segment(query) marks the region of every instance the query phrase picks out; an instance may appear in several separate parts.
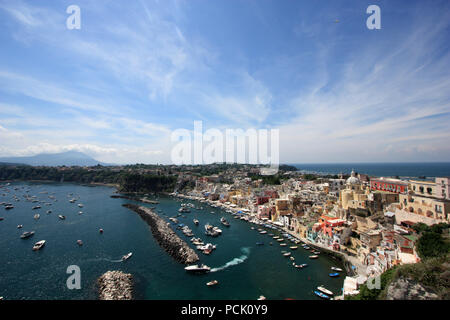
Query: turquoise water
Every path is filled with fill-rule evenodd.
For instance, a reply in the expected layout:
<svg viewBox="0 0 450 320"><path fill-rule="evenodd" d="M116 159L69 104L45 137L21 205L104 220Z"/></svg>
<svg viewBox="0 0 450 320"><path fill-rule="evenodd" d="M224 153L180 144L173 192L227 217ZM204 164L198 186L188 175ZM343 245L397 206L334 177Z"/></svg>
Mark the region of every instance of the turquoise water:
<svg viewBox="0 0 450 320"><path fill-rule="evenodd" d="M134 275L136 284L135 293L137 299L255 299L261 295L271 299L318 299L312 292L318 285L324 285L335 293L340 293L345 275L335 278L328 277L331 266L343 266L323 255L317 260L308 259L309 252L300 247L292 253L297 264L306 263L310 266L302 270L294 268L290 259L282 256L281 250L291 250L287 247L282 247L268 235L261 235L247 222L235 219L224 211L194 202L196 206L202 205L204 210L193 209L190 213L184 213L186 218L178 217L179 222L188 225L197 237L217 245L217 249L209 256L199 253L202 262L213 268L213 272L203 275L186 274L183 265L176 262L156 243L147 224L134 212L121 206L130 200L109 198L115 189L107 187L90 187L72 184L12 183L9 187L0 188L0 202L11 202L16 208L7 211L0 207L0 216L5 218L0 224L0 295L7 299L97 299L96 279L107 270L121 270ZM159 203L156 207L166 219L177 214L181 203L170 197L158 197ZM67 277L66 270L69 265L78 265L81 270L81 289L69 290L66 286ZM207 222L220 227L224 232L217 239L204 236L204 226ZM50 207L41 202L42 209L32 210L37 203L27 202L23 197L26 191L44 202L52 202ZM35 252L31 250L34 242L46 239L46 245L42 250ZM21 232L35 230L35 236L25 240L20 239ZM228 228L220 224L220 216L225 216L232 226ZM121 256L131 251L133 255L127 262L120 262ZM219 280L219 286L207 287L206 282L214 279ZM69 203L71 197L80 198L75 204ZM85 244L79 248L76 242L79 238ZM13 201L12 194L19 196L20 202ZM57 214L66 215L66 220L59 220ZM191 244L188 238L176 230L184 240ZM196 217L201 225L195 226L192 221ZM38 211L41 218L36 221L33 217ZM47 197L51 194L55 196L57 203ZM264 246L257 246L255 242L264 242ZM103 235L98 232L99 228L105 229ZM76 203L83 203L84 207L80 209ZM23 229L17 229L17 224L23 224ZM46 210L52 210L52 214L46 214Z"/></svg>

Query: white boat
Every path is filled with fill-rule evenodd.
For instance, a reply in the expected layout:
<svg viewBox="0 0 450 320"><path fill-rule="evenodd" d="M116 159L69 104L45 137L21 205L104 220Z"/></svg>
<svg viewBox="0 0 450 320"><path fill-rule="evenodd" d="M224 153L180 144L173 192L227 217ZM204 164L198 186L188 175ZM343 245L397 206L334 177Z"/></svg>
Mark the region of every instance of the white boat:
<svg viewBox="0 0 450 320"><path fill-rule="evenodd" d="M317 259L318 257L318 255L312 255L308 257L311 259Z"/></svg>
<svg viewBox="0 0 450 320"><path fill-rule="evenodd" d="M195 225L199 225L199 220L195 219L193 219L193 221Z"/></svg>
<svg viewBox="0 0 450 320"><path fill-rule="evenodd" d="M18 225L17 228L19 229L23 227L23 225Z"/></svg>
<svg viewBox="0 0 450 320"><path fill-rule="evenodd" d="M35 220L37 220L41 217L40 216L39 214L35 214L34 217Z"/></svg>
<svg viewBox="0 0 450 320"><path fill-rule="evenodd" d="M79 202L78 207L82 208L84 206L81 202L80 204Z"/></svg>
<svg viewBox="0 0 450 320"><path fill-rule="evenodd" d="M297 246L291 246L290 248L291 250L295 250L299 247Z"/></svg>
<svg viewBox="0 0 450 320"><path fill-rule="evenodd" d="M62 215L58 215L58 218L62 220L65 220L66 217Z"/></svg>
<svg viewBox="0 0 450 320"><path fill-rule="evenodd" d="M41 240L41 241L36 242L32 249L34 251L40 250L45 244L46 242L45 240Z"/></svg>
<svg viewBox="0 0 450 320"><path fill-rule="evenodd" d="M123 258L120 260L124 261L128 259L132 256L132 252L129 252L129 253L121 257Z"/></svg>
<svg viewBox="0 0 450 320"><path fill-rule="evenodd" d="M213 286L218 284L218 281L217 280L213 280L209 282L205 285L209 286Z"/></svg>
<svg viewBox="0 0 450 320"><path fill-rule="evenodd" d="M266 300L266 297L262 295L256 300Z"/></svg>
<svg viewBox="0 0 450 320"><path fill-rule="evenodd" d="M82 240L77 240L77 244L80 246L84 245L83 244Z"/></svg>
<svg viewBox="0 0 450 320"><path fill-rule="evenodd" d="M292 254L289 252L286 253L283 253L283 256L288 257Z"/></svg>
<svg viewBox="0 0 450 320"><path fill-rule="evenodd" d="M185 271L189 272L202 273L210 272L211 268L203 264L201 265L193 265L185 267Z"/></svg>
<svg viewBox="0 0 450 320"><path fill-rule="evenodd" d="M340 272L344 271L340 268L334 267L331 267L331 270Z"/></svg>
<svg viewBox="0 0 450 320"><path fill-rule="evenodd" d="M317 287L317 291L318 290L330 296L334 295L332 291L329 290L322 286L318 286L320 287Z"/></svg>

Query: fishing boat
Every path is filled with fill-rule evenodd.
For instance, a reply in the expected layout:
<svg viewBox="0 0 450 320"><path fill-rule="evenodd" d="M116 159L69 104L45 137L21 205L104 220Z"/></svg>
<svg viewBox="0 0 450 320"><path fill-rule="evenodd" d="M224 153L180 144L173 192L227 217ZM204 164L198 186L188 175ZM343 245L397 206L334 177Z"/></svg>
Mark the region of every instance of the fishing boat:
<svg viewBox="0 0 450 320"><path fill-rule="evenodd" d="M312 259L316 259L320 256L316 255L310 255L309 258Z"/></svg>
<svg viewBox="0 0 450 320"><path fill-rule="evenodd" d="M46 242L45 240L41 240L37 242L36 242L32 249L34 251L40 250L45 244Z"/></svg>
<svg viewBox="0 0 450 320"><path fill-rule="evenodd" d="M211 269L211 268L203 264L201 265L194 265L188 266L184 268L186 272L201 273L206 273L210 271Z"/></svg>
<svg viewBox="0 0 450 320"><path fill-rule="evenodd" d="M284 247L288 245L285 243L280 243L280 246Z"/></svg>
<svg viewBox="0 0 450 320"><path fill-rule="evenodd" d="M317 287L317 290L320 291L329 296L333 296L334 295L332 291L329 290L322 286Z"/></svg>
<svg viewBox="0 0 450 320"><path fill-rule="evenodd" d="M323 299L327 299L327 300L331 298L327 295L319 291L315 290L314 293L316 295Z"/></svg>
<svg viewBox="0 0 450 320"><path fill-rule="evenodd" d="M129 252L129 253L123 256L122 255L121 261L125 261L129 259L132 255L132 252Z"/></svg>
<svg viewBox="0 0 450 320"><path fill-rule="evenodd" d="M261 234L266 234L268 232L264 230L259 232Z"/></svg>
<svg viewBox="0 0 450 320"><path fill-rule="evenodd" d="M331 267L331 270L339 272L340 272L344 271L340 268L335 267Z"/></svg>
<svg viewBox="0 0 450 320"><path fill-rule="evenodd" d="M29 238L29 237L33 236L35 232L33 231L31 231L27 232L29 231L22 233L22 235L20 237L23 239Z"/></svg>
<svg viewBox="0 0 450 320"><path fill-rule="evenodd" d="M221 217L220 222L227 227L231 226L230 225L228 221L223 217Z"/></svg>
<svg viewBox="0 0 450 320"><path fill-rule="evenodd" d="M58 218L62 220L65 220L66 217L62 215L58 215Z"/></svg>
<svg viewBox="0 0 450 320"><path fill-rule="evenodd" d="M339 275L339 273L329 273L329 276L332 277L338 277Z"/></svg>
<svg viewBox="0 0 450 320"><path fill-rule="evenodd" d="M319 255L320 253L320 251L314 251L312 252L316 255Z"/></svg>
<svg viewBox="0 0 450 320"><path fill-rule="evenodd" d="M283 253L283 256L288 257L292 254L289 252L286 253Z"/></svg>
<svg viewBox="0 0 450 320"><path fill-rule="evenodd" d="M292 250L295 250L299 247L295 246L290 246L291 251Z"/></svg>
<svg viewBox="0 0 450 320"><path fill-rule="evenodd" d="M217 280L213 280L209 282L205 285L209 286L213 286L218 284L219 282Z"/></svg>

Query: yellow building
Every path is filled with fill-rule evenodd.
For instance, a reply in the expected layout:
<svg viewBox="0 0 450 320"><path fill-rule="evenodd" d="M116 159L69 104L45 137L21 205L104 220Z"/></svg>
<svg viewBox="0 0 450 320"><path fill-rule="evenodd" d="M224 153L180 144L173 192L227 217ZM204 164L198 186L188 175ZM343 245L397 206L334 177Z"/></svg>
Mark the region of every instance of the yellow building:
<svg viewBox="0 0 450 320"><path fill-rule="evenodd" d="M339 196L339 201L342 207L346 210L350 208L356 209L359 208L365 208L365 201L368 200L368 195L370 194L370 190L368 187L364 187L361 182L356 176L355 172L352 170L351 177L347 178L346 184L346 188L340 191Z"/></svg>
<svg viewBox="0 0 450 320"><path fill-rule="evenodd" d="M400 208L410 213L414 213L423 216L434 219L439 220L443 222L450 221L449 217L450 213L450 201L444 200L412 194L405 195L401 193L399 196Z"/></svg>

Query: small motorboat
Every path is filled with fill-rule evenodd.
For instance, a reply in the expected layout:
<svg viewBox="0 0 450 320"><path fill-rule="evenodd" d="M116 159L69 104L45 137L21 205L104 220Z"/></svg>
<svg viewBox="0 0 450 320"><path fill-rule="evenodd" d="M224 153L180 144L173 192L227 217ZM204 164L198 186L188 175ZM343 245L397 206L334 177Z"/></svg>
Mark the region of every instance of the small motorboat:
<svg viewBox="0 0 450 320"><path fill-rule="evenodd" d="M103 229L99 229L99 233L103 233L104 232Z"/></svg>
<svg viewBox="0 0 450 320"><path fill-rule="evenodd" d="M34 206L32 209L34 210L39 209L42 207L38 205L39 206Z"/></svg>
<svg viewBox="0 0 450 320"><path fill-rule="evenodd" d="M46 213L49 214L53 212L51 210L47 210Z"/></svg>
<svg viewBox="0 0 450 320"><path fill-rule="evenodd" d="M266 297L262 295L256 300L266 300Z"/></svg>
<svg viewBox="0 0 450 320"><path fill-rule="evenodd" d="M295 259L295 258L291 256L290 259L290 260L294 261Z"/></svg>
<svg viewBox="0 0 450 320"><path fill-rule="evenodd" d="M20 237L23 239L29 238L29 237L33 236L35 232L33 231L31 231L27 232L29 231L22 233L22 235Z"/></svg>
<svg viewBox="0 0 450 320"><path fill-rule="evenodd" d="M329 276L332 277L338 277L339 275L339 273L329 273Z"/></svg>
<svg viewBox="0 0 450 320"><path fill-rule="evenodd" d="M261 234L266 234L268 232L264 230L259 232Z"/></svg>
<svg viewBox="0 0 450 320"><path fill-rule="evenodd" d="M46 242L45 240L41 240L37 242L36 242L32 249L34 251L40 250L45 244Z"/></svg>
<svg viewBox="0 0 450 320"><path fill-rule="evenodd" d="M213 286L218 284L219 282L217 280L213 280L209 282L205 285L209 286Z"/></svg>
<svg viewBox="0 0 450 320"><path fill-rule="evenodd" d="M292 250L295 250L299 247L297 246L290 246L291 251Z"/></svg>
<svg viewBox="0 0 450 320"><path fill-rule="evenodd" d="M314 294L323 299L325 299L329 300L330 298L329 296L319 291L315 290L314 293Z"/></svg>
<svg viewBox="0 0 450 320"><path fill-rule="evenodd" d="M80 246L84 245L83 244L82 240L77 240L77 244Z"/></svg>
<svg viewBox="0 0 450 320"><path fill-rule="evenodd" d="M78 206L80 208L82 208L84 205L81 203L79 203Z"/></svg>
<svg viewBox="0 0 450 320"><path fill-rule="evenodd" d="M129 252L129 253L123 256L122 255L121 261L125 261L129 259L132 255L132 252Z"/></svg>
<svg viewBox="0 0 450 320"><path fill-rule="evenodd" d="M316 259L320 256L316 255L312 255L308 257L311 259Z"/></svg>
<svg viewBox="0 0 450 320"><path fill-rule="evenodd" d="M37 220L41 217L40 216L39 214L35 214L34 217L35 220Z"/></svg>
<svg viewBox="0 0 450 320"><path fill-rule="evenodd" d="M317 290L324 293L325 294L329 296L333 296L334 295L332 291L329 290L322 286L318 286L320 287L317 287Z"/></svg>
<svg viewBox="0 0 450 320"><path fill-rule="evenodd" d="M83 211L79 211L78 213L79 215L83 214Z"/></svg>
<svg viewBox="0 0 450 320"><path fill-rule="evenodd" d="M304 268L308 266L308 264L302 264L300 265L302 269L303 268Z"/></svg>
<svg viewBox="0 0 450 320"><path fill-rule="evenodd" d="M285 252L287 253L283 253L283 256L288 257L292 254L289 252Z"/></svg>
<svg viewBox="0 0 450 320"><path fill-rule="evenodd" d="M195 219L193 219L193 223L196 225L199 225L199 220Z"/></svg>
<svg viewBox="0 0 450 320"><path fill-rule="evenodd" d="M331 270L339 272L340 272L344 271L340 268L335 267L331 267Z"/></svg>
<svg viewBox="0 0 450 320"><path fill-rule="evenodd" d="M280 246L284 247L288 245L285 243L280 243Z"/></svg>
<svg viewBox="0 0 450 320"><path fill-rule="evenodd" d="M58 218L62 220L65 220L67 218L63 215L58 215Z"/></svg>
<svg viewBox="0 0 450 320"><path fill-rule="evenodd" d="M20 229L24 226L22 225L18 225L17 228Z"/></svg>

